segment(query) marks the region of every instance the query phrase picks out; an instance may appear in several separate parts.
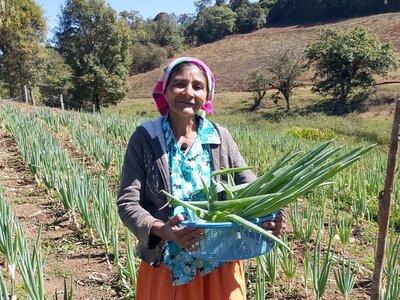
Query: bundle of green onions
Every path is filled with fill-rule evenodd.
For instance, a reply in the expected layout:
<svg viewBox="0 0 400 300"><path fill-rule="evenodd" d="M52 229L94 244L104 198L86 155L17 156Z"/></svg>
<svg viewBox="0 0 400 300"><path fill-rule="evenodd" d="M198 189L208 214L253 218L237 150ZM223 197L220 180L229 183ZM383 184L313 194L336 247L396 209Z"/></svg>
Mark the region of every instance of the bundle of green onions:
<svg viewBox="0 0 400 300"><path fill-rule="evenodd" d="M327 181L342 170L355 162L372 149L375 145L357 148L334 158L332 156L339 151L342 147L329 147L332 141L327 141L316 147L295 160L299 153L284 156L264 174L251 183L235 185L231 174L251 168L236 168L220 170L212 173L212 183L209 188L204 184L203 192L205 193L207 201L183 201L164 191L162 192L170 199L167 205L181 205L195 212L198 217L208 222L233 221L275 241L290 250L281 240L262 228L247 220L259 218L273 213L314 189L332 183ZM227 175L228 181L216 181L215 177L221 175ZM219 200L219 193L225 193L227 200Z"/></svg>

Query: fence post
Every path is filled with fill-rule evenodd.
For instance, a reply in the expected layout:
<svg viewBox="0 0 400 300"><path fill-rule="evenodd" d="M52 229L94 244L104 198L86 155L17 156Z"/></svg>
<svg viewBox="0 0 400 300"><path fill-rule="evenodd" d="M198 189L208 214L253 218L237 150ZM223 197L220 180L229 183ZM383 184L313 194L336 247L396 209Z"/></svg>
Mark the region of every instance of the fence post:
<svg viewBox="0 0 400 300"><path fill-rule="evenodd" d="M385 257L384 258L387 241L387 236L389 225L391 205L392 191L396 169L396 160L400 130L400 99L398 99L396 103L394 114L394 118L389 149L385 184L384 189L379 195L379 229L377 247L375 261L375 266L371 290L371 300L378 300L381 289L382 277L382 269Z"/></svg>
<svg viewBox="0 0 400 300"><path fill-rule="evenodd" d="M32 89L30 87L29 91L33 106L36 106L35 99Z"/></svg>
<svg viewBox="0 0 400 300"><path fill-rule="evenodd" d="M24 95L24 99L27 105L28 103L29 105L28 97L27 88L25 84L23 87Z"/></svg>
<svg viewBox="0 0 400 300"><path fill-rule="evenodd" d="M64 110L64 107L63 96L61 93L60 95L59 98L60 96L61 109Z"/></svg>
<svg viewBox="0 0 400 300"><path fill-rule="evenodd" d="M96 112L96 107L94 103L92 109L93 107L93 114L97 113Z"/></svg>

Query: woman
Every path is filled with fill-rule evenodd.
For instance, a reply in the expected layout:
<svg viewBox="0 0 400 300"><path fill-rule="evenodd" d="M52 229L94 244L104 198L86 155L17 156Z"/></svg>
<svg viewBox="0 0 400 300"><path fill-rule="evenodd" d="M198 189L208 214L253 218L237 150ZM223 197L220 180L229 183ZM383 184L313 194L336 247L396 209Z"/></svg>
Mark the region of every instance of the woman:
<svg viewBox="0 0 400 300"><path fill-rule="evenodd" d="M161 114L157 120L147 121L136 129L129 142L124 162L118 199L119 214L123 222L138 238L137 252L141 259L136 292L136 300L201 299L245 299L246 295L244 276L241 262L216 263L198 260L192 257L189 252L198 250L197 242L203 238L203 230L186 227L179 227L178 223L185 219L182 214L176 214L168 207L162 208L168 199L159 191L165 190L184 200L196 200L202 196L195 192L203 187L202 178L209 184L211 171L223 168L241 167L246 165L235 143L227 130L201 116L199 112L212 113L212 102L214 94L215 80L211 70L200 60L189 57L182 57L171 62L164 70L153 91L153 97ZM272 220L261 225L279 236L285 229L284 216L280 216ZM251 171L244 171L235 174L235 180L237 184L253 181L255 177Z"/></svg>

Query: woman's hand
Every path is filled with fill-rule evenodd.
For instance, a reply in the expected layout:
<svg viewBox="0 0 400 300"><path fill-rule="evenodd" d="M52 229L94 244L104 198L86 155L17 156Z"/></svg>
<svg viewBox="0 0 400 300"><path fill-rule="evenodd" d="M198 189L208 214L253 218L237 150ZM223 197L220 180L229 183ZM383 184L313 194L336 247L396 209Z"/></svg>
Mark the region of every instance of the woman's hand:
<svg viewBox="0 0 400 300"><path fill-rule="evenodd" d="M268 231L269 231L274 235L279 238L286 232L286 217L285 213L282 209L279 214L275 217L262 223L261 227Z"/></svg>
<svg viewBox="0 0 400 300"><path fill-rule="evenodd" d="M173 241L180 246L180 247L189 251L195 251L199 250L198 242L204 238L204 229L192 227L179 227L178 223L186 219L180 214L174 216L166 223L157 222L153 225L151 229L151 233L155 234L165 240Z"/></svg>

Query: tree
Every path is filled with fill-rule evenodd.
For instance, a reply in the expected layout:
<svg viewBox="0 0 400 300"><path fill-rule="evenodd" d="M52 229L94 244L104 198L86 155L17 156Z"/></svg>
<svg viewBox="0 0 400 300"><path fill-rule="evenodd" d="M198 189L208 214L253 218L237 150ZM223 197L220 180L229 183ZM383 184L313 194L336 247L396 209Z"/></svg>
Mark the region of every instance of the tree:
<svg viewBox="0 0 400 300"><path fill-rule="evenodd" d="M133 59L134 57L130 70L130 74L132 75L147 72L154 69L159 67L165 63L168 58L168 54L166 49L157 45L151 44L144 45L137 43L131 46L131 52Z"/></svg>
<svg viewBox="0 0 400 300"><path fill-rule="evenodd" d="M310 64L314 64L315 68L315 72L314 79L321 78L313 85L313 91L325 95L329 94L337 99L336 113L345 113L348 109L347 105L348 97L358 88L365 88L373 86L377 83L373 76L378 75L384 76L390 71L397 67L397 58L393 46L387 43L381 43L376 36L368 33L365 28L359 27L349 31L344 31L336 29L328 29L323 31L312 45L307 50L306 55Z"/></svg>
<svg viewBox="0 0 400 300"><path fill-rule="evenodd" d="M43 65L39 74L37 74L38 80L38 87L39 85L42 101L42 103L52 106L59 106L59 99L60 95L63 95L63 98L67 103L70 97L69 91L70 92L72 88L72 70L70 66L65 63L63 58L54 49L50 48L45 48L43 54L42 60Z"/></svg>
<svg viewBox="0 0 400 300"><path fill-rule="evenodd" d="M131 34L125 19L117 17L116 12L102 0L68 0L62 10L59 27L56 33L56 45L58 50L72 68L74 88L73 94L75 103L79 103L79 107L84 107L86 103L92 102L98 112L101 106L107 106L116 104L126 95L127 89L126 78L128 74L131 59L129 50L131 41Z"/></svg>
<svg viewBox="0 0 400 300"><path fill-rule="evenodd" d="M168 14L163 12L160 13L147 25L149 29L148 31L151 36L151 43L158 45L166 49L168 53L168 57L172 57L174 54L182 49L183 45L184 38L183 33L183 27L177 23L177 17L173 14Z"/></svg>
<svg viewBox="0 0 400 300"><path fill-rule="evenodd" d="M9 94L12 99L23 95L23 87L27 86L31 95L33 86L35 85L34 75L40 65L37 60L43 50L43 44L46 29L42 9L32 0L22 0L18 1L4 1L1 3L0 20L0 54L1 76L6 83L9 89Z"/></svg>
<svg viewBox="0 0 400 300"><path fill-rule="evenodd" d="M302 51L298 50L294 47L288 47L284 49L279 49L271 59L266 66L266 70L268 71L268 77L271 87L277 89L278 93L281 93L285 99L286 103L286 110L290 112L290 100L292 93L293 89L297 84L298 79L306 68L304 61L304 55Z"/></svg>
<svg viewBox="0 0 400 300"><path fill-rule="evenodd" d="M260 107L264 98L266 95L267 90L269 87L269 82L267 77L263 71L259 70L253 70L253 71L249 73L247 80L248 85L249 89L253 94L253 98L254 102L253 106L251 108L252 111L258 110Z"/></svg>
<svg viewBox="0 0 400 300"><path fill-rule="evenodd" d="M193 25L194 26L193 31L196 36L199 43L207 43L215 41L221 39L227 35L232 33L235 25L236 15L231 9L225 6L213 6L205 9L200 13L198 15Z"/></svg>
<svg viewBox="0 0 400 300"><path fill-rule="evenodd" d="M246 3L246 2L236 9L235 12L237 16L235 24L236 26L236 31L239 33L248 33L259 29L263 27L263 26L266 21L266 11L257 3Z"/></svg>

